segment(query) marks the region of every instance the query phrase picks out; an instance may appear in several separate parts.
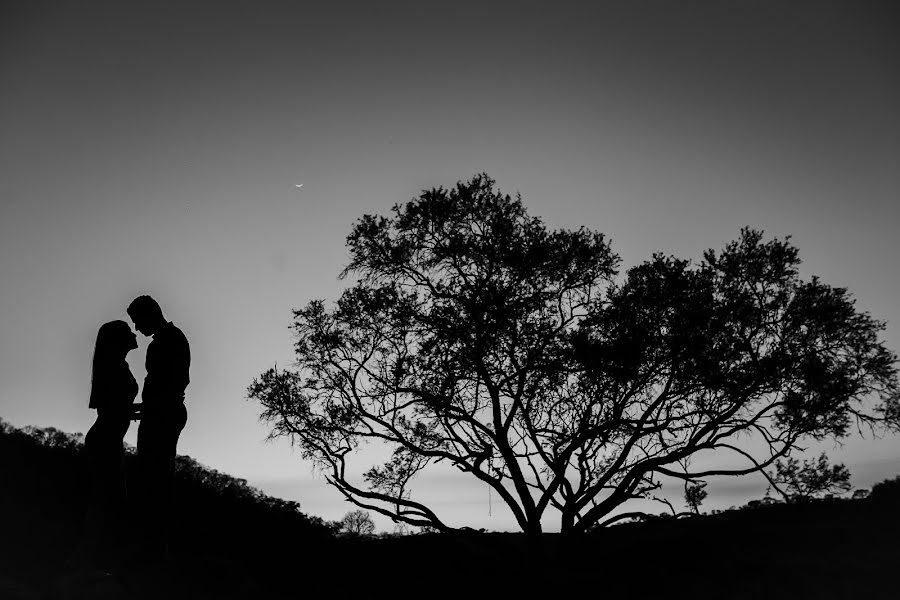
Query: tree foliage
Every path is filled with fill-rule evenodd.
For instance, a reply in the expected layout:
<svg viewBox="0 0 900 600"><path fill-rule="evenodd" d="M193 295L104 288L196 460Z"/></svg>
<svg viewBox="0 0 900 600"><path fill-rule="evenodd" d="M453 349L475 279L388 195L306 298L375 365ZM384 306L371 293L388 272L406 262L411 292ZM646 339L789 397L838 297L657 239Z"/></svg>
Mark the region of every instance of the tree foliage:
<svg viewBox="0 0 900 600"><path fill-rule="evenodd" d="M448 464L484 483L505 502L525 533L538 534L547 511L559 512L562 533L578 533L617 520L607 515L628 500L650 497L665 476L696 482L715 475L741 475L765 470L806 438L845 437L855 427L899 428L896 358L877 338L884 325L856 309L847 290L798 276L798 251L786 240L764 240L762 232L746 229L719 253L709 249L698 263L658 254L619 277L619 260L602 234L586 229L549 231L541 220L528 215L520 199L501 194L487 175L480 175L451 189L435 188L394 209L390 217L365 215L346 238L351 260L342 275L355 278L332 308L316 299L294 313L296 370L264 372L249 386L248 395L260 402L273 436L289 436L351 502L410 524L451 530L438 513L411 495L414 476L438 462ZM348 466L369 442L388 447L391 457L356 480ZM722 466L692 468L720 456Z"/></svg>
<svg viewBox="0 0 900 600"><path fill-rule="evenodd" d="M849 470L842 464L831 465L824 451L817 459L800 461L792 457L775 462L775 473L770 478L773 487L789 501L800 501L827 494L846 492L851 489Z"/></svg>
<svg viewBox="0 0 900 600"><path fill-rule="evenodd" d="M707 482L701 482L695 483L685 482L684 498L687 505L694 514L699 514L699 509L702 503L708 495L708 493L705 489Z"/></svg>
<svg viewBox="0 0 900 600"><path fill-rule="evenodd" d="M900 474L892 478L886 479L873 485L868 498L874 502L895 506L900 502Z"/></svg>

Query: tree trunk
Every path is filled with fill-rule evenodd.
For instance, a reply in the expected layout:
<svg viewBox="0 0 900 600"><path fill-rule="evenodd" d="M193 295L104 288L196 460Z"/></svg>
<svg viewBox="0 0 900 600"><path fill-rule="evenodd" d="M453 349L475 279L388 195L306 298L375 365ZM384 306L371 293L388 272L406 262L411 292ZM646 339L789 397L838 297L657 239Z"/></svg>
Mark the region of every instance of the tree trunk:
<svg viewBox="0 0 900 600"><path fill-rule="evenodd" d="M564 562L575 556L578 552L578 547L585 535L581 530L575 528L574 521L567 525L564 519L561 527L557 552L557 557Z"/></svg>
<svg viewBox="0 0 900 600"><path fill-rule="evenodd" d="M543 568L545 565L545 542L539 521L535 524L529 524L529 526L525 531L526 555L528 569Z"/></svg>
<svg viewBox="0 0 900 600"><path fill-rule="evenodd" d="M575 531L575 512L563 512L561 518L560 534L563 539L570 537Z"/></svg>

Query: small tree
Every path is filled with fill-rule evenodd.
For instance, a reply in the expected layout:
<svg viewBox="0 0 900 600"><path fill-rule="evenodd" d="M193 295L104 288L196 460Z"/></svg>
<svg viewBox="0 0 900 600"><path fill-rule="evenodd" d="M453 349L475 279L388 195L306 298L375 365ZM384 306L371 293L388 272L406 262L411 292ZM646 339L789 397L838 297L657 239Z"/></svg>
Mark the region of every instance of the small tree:
<svg viewBox="0 0 900 600"><path fill-rule="evenodd" d="M540 219L528 215L521 201L500 193L485 174L450 189L434 189L393 210L392 217L363 216L347 238L350 261L343 274L356 279L331 309L317 299L295 312L297 371L266 371L249 386L249 396L259 401L274 436L289 436L350 502L412 525L451 530L434 508L412 498L411 486L416 475L439 461L489 486L533 541L539 541L544 515L557 510L563 535L579 534L626 517L609 514L631 499L651 497L664 476L694 482L713 476L762 472L806 439L842 438L858 427L900 429L900 395L894 355L877 338L885 325L856 310L847 290L799 278L797 250L786 240L764 241L761 232L745 229L738 240L696 262L656 254L617 282L618 259L601 233L585 229L548 231ZM367 443L387 448L389 458L356 481L347 469ZM689 460L698 455L723 458L721 463Z"/></svg>
<svg viewBox="0 0 900 600"><path fill-rule="evenodd" d="M842 464L831 465L824 451L817 459L800 461L792 457L782 460L776 461L774 475L770 476L771 487L780 493L786 500L795 501L804 501L820 495L846 492L851 489L849 470Z"/></svg>
<svg viewBox="0 0 900 600"><path fill-rule="evenodd" d="M351 510L341 519L341 532L355 536L364 536L371 535L375 530L375 524L371 517L369 512L362 510Z"/></svg>
<svg viewBox="0 0 900 600"><path fill-rule="evenodd" d="M709 493L704 489L708 482L700 482L696 483L686 482L684 494L685 502L694 514L699 514L699 508Z"/></svg>

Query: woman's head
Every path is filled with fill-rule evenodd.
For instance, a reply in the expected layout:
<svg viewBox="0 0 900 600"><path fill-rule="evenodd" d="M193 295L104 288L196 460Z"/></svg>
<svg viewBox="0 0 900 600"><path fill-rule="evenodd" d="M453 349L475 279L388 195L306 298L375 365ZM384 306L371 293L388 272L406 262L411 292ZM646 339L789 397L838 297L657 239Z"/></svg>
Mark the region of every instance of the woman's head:
<svg viewBox="0 0 900 600"><path fill-rule="evenodd" d="M92 363L91 379L92 385L90 403L91 407L97 408L96 396L106 380L117 366L121 365L129 351L137 347L137 337L125 321L115 320L103 324L99 329L95 345Z"/></svg>
<svg viewBox="0 0 900 600"><path fill-rule="evenodd" d="M137 341L136 336L130 327L125 321L119 320L115 320L103 324L99 329L95 346L95 360L98 354L104 357L115 358L119 357L123 358L131 349L137 348Z"/></svg>

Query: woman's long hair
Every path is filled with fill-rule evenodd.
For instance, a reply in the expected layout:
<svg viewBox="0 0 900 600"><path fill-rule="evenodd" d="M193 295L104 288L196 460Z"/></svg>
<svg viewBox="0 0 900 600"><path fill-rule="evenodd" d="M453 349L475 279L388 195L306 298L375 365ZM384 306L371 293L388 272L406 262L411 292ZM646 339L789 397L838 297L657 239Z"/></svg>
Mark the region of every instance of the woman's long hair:
<svg viewBox="0 0 900 600"><path fill-rule="evenodd" d="M127 353L127 347L128 336L131 332L130 326L126 322L119 320L115 320L103 324L98 331L93 355L91 373L91 388L89 408L101 408L104 384L108 384L114 370L125 357Z"/></svg>

